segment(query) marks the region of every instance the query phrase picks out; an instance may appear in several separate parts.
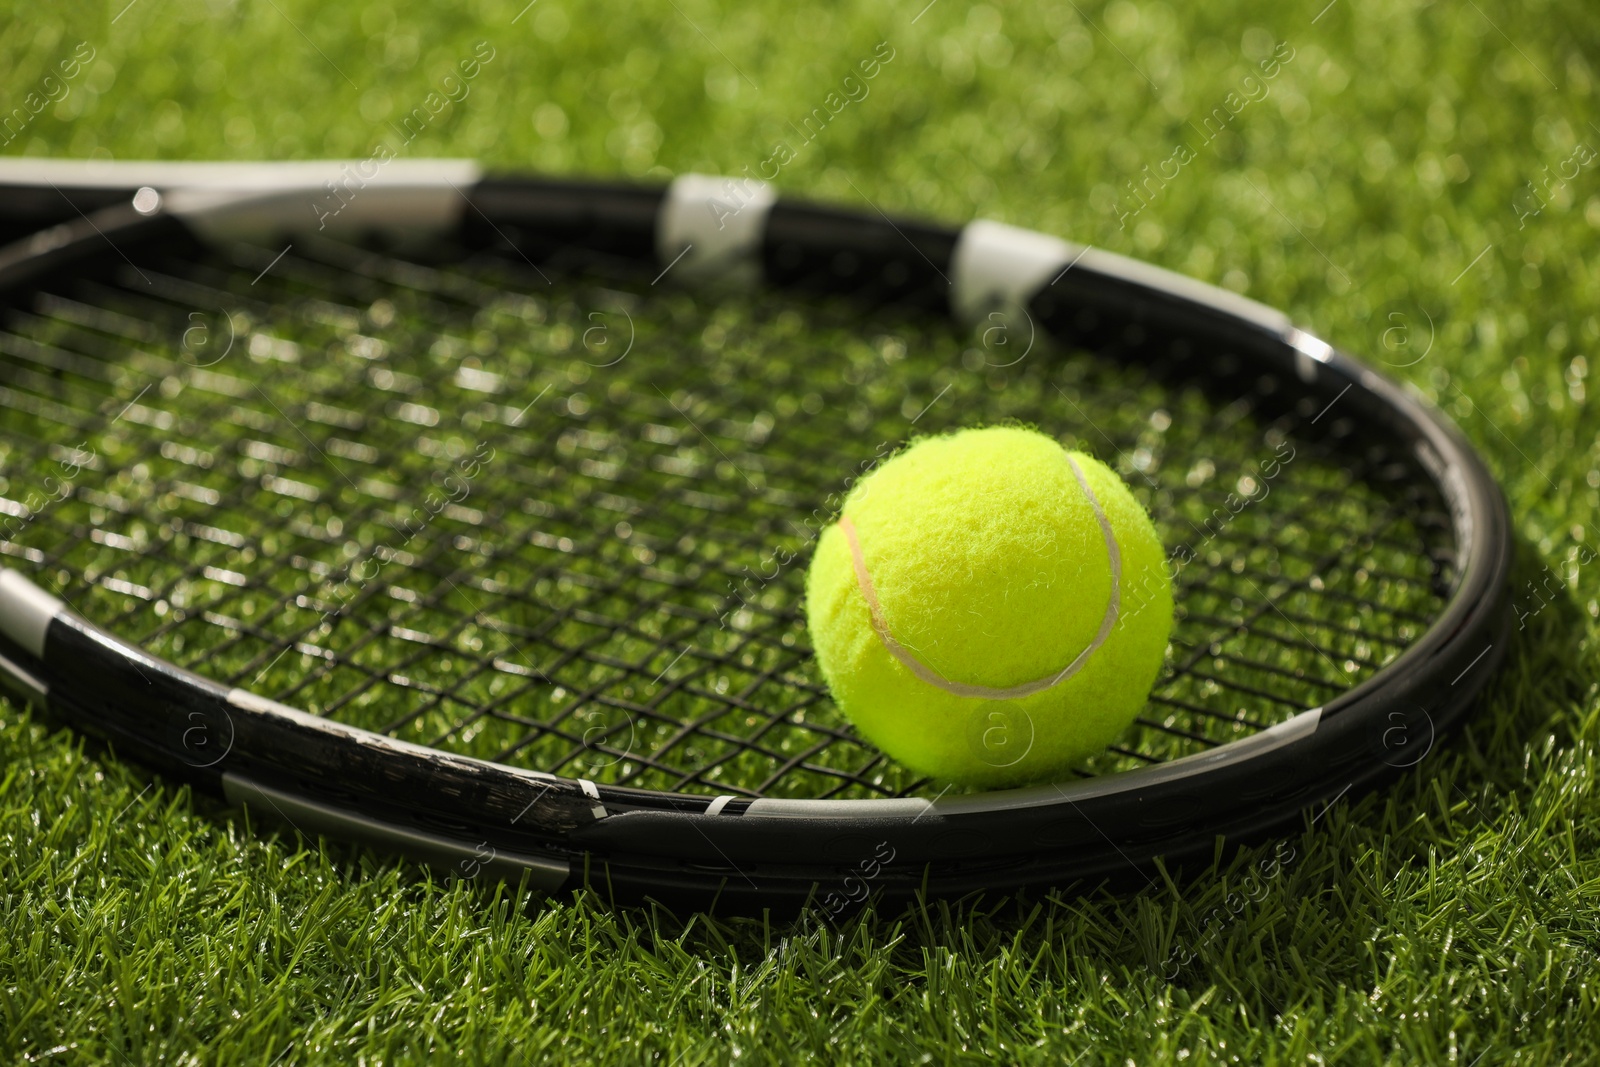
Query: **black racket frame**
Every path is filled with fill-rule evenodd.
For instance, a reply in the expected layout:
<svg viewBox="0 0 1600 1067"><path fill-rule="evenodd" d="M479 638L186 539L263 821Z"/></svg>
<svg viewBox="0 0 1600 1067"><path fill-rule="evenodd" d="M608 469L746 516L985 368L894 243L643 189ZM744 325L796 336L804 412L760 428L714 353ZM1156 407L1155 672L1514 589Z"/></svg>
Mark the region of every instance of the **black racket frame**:
<svg viewBox="0 0 1600 1067"><path fill-rule="evenodd" d="M1072 266L1026 301L1029 313L1058 343L1251 395L1265 407L1336 412L1315 433L1354 436L1344 447L1381 449L1425 475L1453 524L1455 588L1428 632L1363 684L1282 726L1189 759L1102 779L936 800L780 801L651 792L546 775L412 746L247 697L136 648L65 609L54 613L38 642L0 634L0 673L15 691L140 762L312 831L397 849L464 876L489 872L554 892L587 883L621 900L645 898L743 911L880 895L891 898L1142 880L1154 861L1210 860L1218 838L1246 843L1299 826L1307 808L1367 790L1412 763L1473 706L1505 655L1509 632L1510 518L1503 497L1481 459L1448 419L1413 392L1301 330L1246 312L1231 295L1104 255ZM765 284L802 292L838 293L937 314L951 311L950 275L961 229L781 199L767 213L758 255ZM453 240L468 248L506 248L536 264L573 251L657 265L665 188L492 176L456 190L464 201ZM64 222L0 250L0 304L25 305L33 292L116 256L202 248L192 219L102 188L91 191ZM229 742L224 758L206 763L185 741L197 725ZM364 239L387 239L379 226Z"/></svg>

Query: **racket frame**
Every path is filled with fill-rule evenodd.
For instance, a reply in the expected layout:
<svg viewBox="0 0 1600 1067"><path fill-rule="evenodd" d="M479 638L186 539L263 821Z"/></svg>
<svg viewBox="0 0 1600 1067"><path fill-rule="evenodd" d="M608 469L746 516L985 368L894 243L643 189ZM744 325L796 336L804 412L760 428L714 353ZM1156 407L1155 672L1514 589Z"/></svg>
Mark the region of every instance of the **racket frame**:
<svg viewBox="0 0 1600 1067"><path fill-rule="evenodd" d="M541 241L680 268L682 284L772 284L806 290L874 287L880 298L944 310L969 323L997 310L1064 329L1087 308L1139 329L1195 334L1229 346L1261 373L1280 375L1403 441L1442 497L1454 529L1456 587L1426 634L1355 688L1260 733L1183 759L1101 778L936 799L797 800L655 792L526 770L428 749L328 720L210 680L153 656L94 625L15 570L0 571L0 681L132 756L302 829L399 851L462 874L492 873L550 891L601 878L615 895L758 907L829 891L873 867L872 889L894 896L1121 880L1156 861L1210 856L1217 836L1245 842L1295 826L1306 808L1370 786L1411 764L1387 745L1394 731L1432 741L1471 708L1504 656L1509 633L1510 520L1504 499L1483 463L1450 421L1418 395L1252 300L1123 256L981 219L959 230L780 199L760 183L686 175L665 189L485 176L464 161L397 162L345 193L342 210L331 216L314 199L337 191L351 164L120 164L92 174L52 161L20 174L15 160L0 168L0 186L55 191L77 215L0 251L0 304L120 247L253 240L320 229L348 238L382 234L402 244L442 233L538 253ZM196 750L194 730L227 749Z"/></svg>

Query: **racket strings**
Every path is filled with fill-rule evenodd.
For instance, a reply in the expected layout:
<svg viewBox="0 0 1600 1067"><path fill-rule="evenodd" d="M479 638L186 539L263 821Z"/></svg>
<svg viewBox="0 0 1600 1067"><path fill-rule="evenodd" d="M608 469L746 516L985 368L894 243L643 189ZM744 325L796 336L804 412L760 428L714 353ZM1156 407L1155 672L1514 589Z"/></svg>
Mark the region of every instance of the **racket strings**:
<svg viewBox="0 0 1600 1067"><path fill-rule="evenodd" d="M708 304L602 255L528 261L490 253L426 263L335 245L300 241L290 250L231 249L199 262L162 261L44 294L0 330L3 497L14 502L54 466L66 439L91 441L102 462L17 530L0 527L0 553L25 558L90 618L187 666L347 722L457 752L647 788L810 797L897 795L932 788L862 743L836 714L811 666L800 603L808 547L852 478L910 434L1011 418L1049 428L1115 463L1152 511L1168 545L1194 552L1181 569L1173 655L1136 730L1083 774L1157 763L1250 735L1351 688L1421 635L1450 587L1448 525L1431 494L1349 433L1302 440L1251 391L1225 402L1108 360L1042 351L1007 368L939 322L830 302L749 295ZM462 464L483 444L494 452L469 478ZM1274 478L1263 463L1293 451ZM212 363L227 329L234 347Z"/></svg>

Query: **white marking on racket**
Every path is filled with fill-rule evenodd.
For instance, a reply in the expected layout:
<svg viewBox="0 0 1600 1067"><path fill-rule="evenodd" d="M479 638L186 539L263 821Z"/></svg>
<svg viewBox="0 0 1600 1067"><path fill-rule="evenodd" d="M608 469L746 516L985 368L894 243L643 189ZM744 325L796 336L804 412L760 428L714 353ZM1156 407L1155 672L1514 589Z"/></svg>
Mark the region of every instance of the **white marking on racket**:
<svg viewBox="0 0 1600 1067"><path fill-rule="evenodd" d="M592 800L591 812L597 820L607 817L608 813L601 801L597 786L593 781L586 779L578 779L579 785L584 794Z"/></svg>
<svg viewBox="0 0 1600 1067"><path fill-rule="evenodd" d="M42 659L49 625L54 618L65 610L65 604L36 585L19 572L4 568L0 573L0 631L32 655Z"/></svg>
<svg viewBox="0 0 1600 1067"><path fill-rule="evenodd" d="M770 184L747 178L726 178L697 174L681 174L672 181L658 211L656 223L656 249L659 263L665 264L662 275L671 270L685 283L717 279L743 285L758 284L761 272L761 251L768 217L778 197Z"/></svg>
<svg viewBox="0 0 1600 1067"><path fill-rule="evenodd" d="M737 798L732 795L718 795L707 808L705 814L709 816L715 816L720 814L729 803Z"/></svg>
<svg viewBox="0 0 1600 1067"><path fill-rule="evenodd" d="M1045 691L1073 677L1108 638L1119 617L1122 562L1120 549L1103 508L1075 459L1069 455L1065 457L1092 507L1101 529L1108 554L1111 574L1111 587L1107 607L1096 636L1068 665L1058 672L1013 687L992 687L951 681L923 662L897 641L891 632L870 576L853 522L846 516L841 516L838 524L850 548L858 587L868 605L874 629L889 652L921 680L958 696L991 699L1019 699Z"/></svg>

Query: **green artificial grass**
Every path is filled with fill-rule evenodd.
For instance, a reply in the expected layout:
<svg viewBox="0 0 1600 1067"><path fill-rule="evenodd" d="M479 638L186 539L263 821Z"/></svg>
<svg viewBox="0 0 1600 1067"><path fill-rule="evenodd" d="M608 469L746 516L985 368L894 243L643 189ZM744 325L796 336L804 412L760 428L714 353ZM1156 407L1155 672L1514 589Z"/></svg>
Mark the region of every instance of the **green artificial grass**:
<svg viewBox="0 0 1600 1067"><path fill-rule="evenodd" d="M188 0L114 0L109 6L9 4L0 16L0 124L19 106L0 152L121 158L270 158L466 155L505 169L662 179L683 171L773 173L785 192L952 220L986 214L1127 253L1251 294L1406 379L1453 414L1502 479L1516 520L1520 629L1481 713L1390 788L1307 815L1303 832L1127 892L945 902L829 922L733 919L609 905L602 892L540 903L352 848L296 838L151 775L34 714L0 705L0 1056L23 1062L645 1062L672 1065L731 1061L1147 1063L1588 1063L1600 1059L1600 800L1595 793L1600 676L1593 646L1600 592L1589 548L1600 534L1600 422L1589 409L1586 384L1600 331L1594 258L1600 207L1592 57L1600 16L1582 5L1320 3L1185 9L1158 3L838 6L479 4L457 11ZM61 98L34 116L30 92Z"/></svg>

